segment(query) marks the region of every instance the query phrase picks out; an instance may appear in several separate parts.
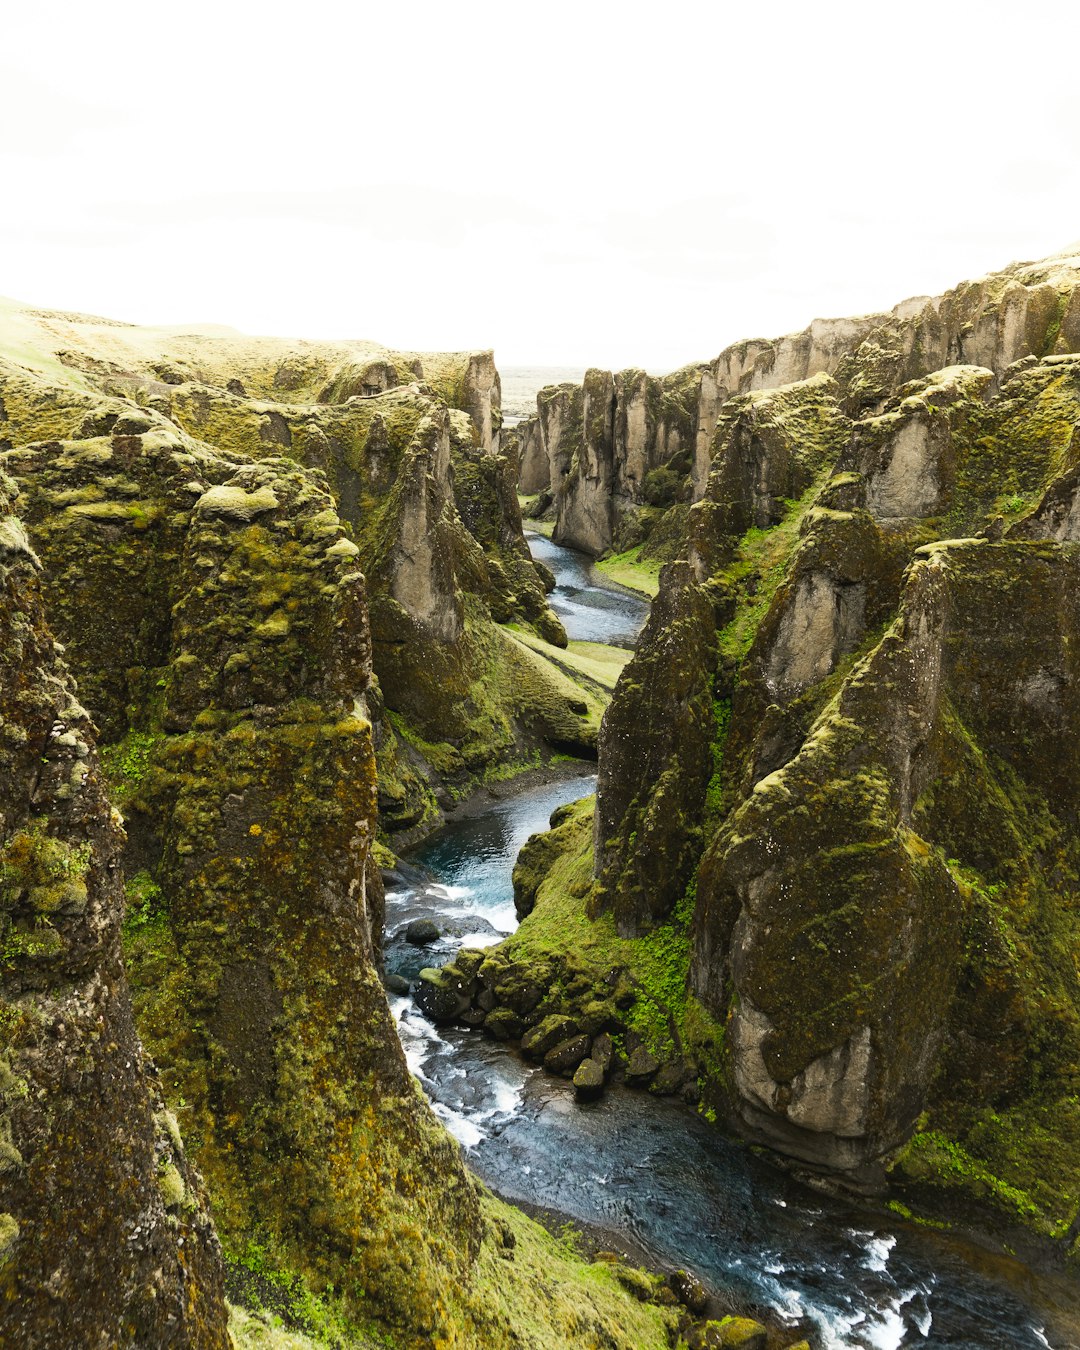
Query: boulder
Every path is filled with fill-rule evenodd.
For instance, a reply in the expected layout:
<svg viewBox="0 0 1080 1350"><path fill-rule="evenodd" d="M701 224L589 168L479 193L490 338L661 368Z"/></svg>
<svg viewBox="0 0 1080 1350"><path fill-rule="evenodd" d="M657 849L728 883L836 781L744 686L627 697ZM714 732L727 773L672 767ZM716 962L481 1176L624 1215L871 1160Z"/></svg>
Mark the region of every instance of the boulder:
<svg viewBox="0 0 1080 1350"><path fill-rule="evenodd" d="M632 1052L627 1063L625 1071L627 1081L633 1085L640 1085L646 1083L655 1076L660 1067L660 1062L648 1051L644 1045L639 1045Z"/></svg>
<svg viewBox="0 0 1080 1350"><path fill-rule="evenodd" d="M694 1314L700 1316L707 1307L709 1295L703 1284L693 1273L683 1270L675 1270L668 1276L668 1283L678 1300Z"/></svg>
<svg viewBox="0 0 1080 1350"><path fill-rule="evenodd" d="M609 1073L615 1057L615 1047L611 1036L605 1032L594 1037L591 1056L600 1066L605 1076Z"/></svg>
<svg viewBox="0 0 1080 1350"><path fill-rule="evenodd" d="M484 1025L486 1032L496 1039L502 1041L512 1041L521 1037L525 1029L524 1024L519 1016L511 1010L506 1008L496 1008L487 1014Z"/></svg>
<svg viewBox="0 0 1080 1350"><path fill-rule="evenodd" d="M429 1019L438 1024L453 1022L470 1007L470 997L463 982L445 968L426 968L419 973L415 996L417 1004Z"/></svg>
<svg viewBox="0 0 1080 1350"><path fill-rule="evenodd" d="M541 1060L556 1046L580 1034L581 1028L572 1018L558 1014L554 1014L545 1018L522 1036L521 1047L522 1053L531 1059ZM588 1053L587 1047L583 1054Z"/></svg>
<svg viewBox="0 0 1080 1350"><path fill-rule="evenodd" d="M590 1036L581 1034L569 1038L558 1043L544 1055L543 1064L546 1071L550 1073L568 1075L588 1056L591 1044Z"/></svg>
<svg viewBox="0 0 1080 1350"><path fill-rule="evenodd" d="M601 1095L604 1087L605 1077L604 1067L593 1058L586 1058L581 1061L576 1070L573 1077L573 1085L578 1100L591 1100Z"/></svg>
<svg viewBox="0 0 1080 1350"><path fill-rule="evenodd" d="M426 918L419 918L410 922L405 931L405 940L413 946L427 946L438 940L440 936L440 930L433 920Z"/></svg>

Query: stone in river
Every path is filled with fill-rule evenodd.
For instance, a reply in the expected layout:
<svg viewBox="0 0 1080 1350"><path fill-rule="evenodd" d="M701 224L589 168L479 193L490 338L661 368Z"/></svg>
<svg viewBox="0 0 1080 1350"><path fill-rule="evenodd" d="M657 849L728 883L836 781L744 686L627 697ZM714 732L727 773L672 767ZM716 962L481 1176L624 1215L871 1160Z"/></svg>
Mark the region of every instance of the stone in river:
<svg viewBox="0 0 1080 1350"><path fill-rule="evenodd" d="M586 1058L580 1063L573 1077L573 1083L578 1100L590 1100L596 1098L602 1093L604 1085L604 1069L594 1058Z"/></svg>
<svg viewBox="0 0 1080 1350"><path fill-rule="evenodd" d="M440 936L440 931L438 927L432 920L425 918L419 918L409 923L405 931L405 940L413 946L425 946L437 941Z"/></svg>
<svg viewBox="0 0 1080 1350"><path fill-rule="evenodd" d="M544 1055L543 1065L546 1071L555 1074L566 1074L571 1072L588 1056L591 1045L591 1038L587 1035L582 1034L573 1036L558 1043Z"/></svg>

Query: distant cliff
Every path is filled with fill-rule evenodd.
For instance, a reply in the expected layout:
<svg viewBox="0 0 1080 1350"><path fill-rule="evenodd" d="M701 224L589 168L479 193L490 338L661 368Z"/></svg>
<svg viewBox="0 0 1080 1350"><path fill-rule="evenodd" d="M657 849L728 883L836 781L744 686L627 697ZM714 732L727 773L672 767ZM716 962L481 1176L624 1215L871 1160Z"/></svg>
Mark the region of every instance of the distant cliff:
<svg viewBox="0 0 1080 1350"><path fill-rule="evenodd" d="M725 349L716 359L658 378L633 369L613 376L590 370L583 385L555 385L538 395L536 415L515 428L511 446L520 466L521 492L540 495L539 507L554 517L557 540L595 555L634 548L651 538L655 557L674 558L685 541L686 506L704 497L724 409L738 395L777 388L825 373L836 378L844 411L856 417L875 411L906 382L950 365L969 364L990 368L996 377L1018 359L1080 349L1080 301L1075 260L1065 257L1014 266L980 280L964 283L942 296L907 300L886 314L815 321L805 330L775 340L745 340Z"/></svg>

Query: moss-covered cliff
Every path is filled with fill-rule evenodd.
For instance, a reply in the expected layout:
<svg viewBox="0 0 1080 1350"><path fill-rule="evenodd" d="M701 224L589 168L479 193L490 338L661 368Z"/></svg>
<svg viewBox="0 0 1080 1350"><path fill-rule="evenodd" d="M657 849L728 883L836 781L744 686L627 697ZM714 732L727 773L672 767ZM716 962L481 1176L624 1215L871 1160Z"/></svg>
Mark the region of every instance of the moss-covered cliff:
<svg viewBox="0 0 1080 1350"><path fill-rule="evenodd" d="M5 304L0 342L4 442L19 445L121 434L185 434L227 460L286 459L325 474L337 512L369 582L376 685L370 703L379 755L381 823L386 830L429 828L441 819L441 808L476 785L486 766L531 762L554 747L594 752L595 735L553 691L560 683L543 666L510 697L488 690L494 621L524 623L552 644L565 645L565 633L546 601L545 580L532 563L522 533L511 464L499 453L498 379L490 353L416 356L385 352L366 344L289 343L224 334L178 334ZM84 463L77 489L84 497L58 503L92 520L132 518L134 529L166 534L171 524L155 505L148 516L133 484L114 474L98 482Z"/></svg>
<svg viewBox="0 0 1080 1350"><path fill-rule="evenodd" d="M30 1344L98 1343L95 1318L108 1321L107 1343L225 1345L220 1257L198 1180L179 1150L180 1129L198 1161L239 1296L268 1302L315 1342L449 1347L558 1346L580 1340L627 1348L667 1345L677 1318L658 1283L586 1261L477 1187L408 1073L376 969L383 899L374 853L378 815L457 788L539 746L594 744L604 693L581 691L538 632L560 639L522 542L514 486L468 390L489 362L423 359L457 409L390 356L357 371L318 348L184 338L21 308L9 314L0 366L0 458L21 486L22 523L2 524L13 571L4 717L13 752L0 874L8 885L5 1054L12 1067L3 1137L11 1155L3 1175L5 1313L17 1328L71 1311L64 1337ZM161 1101L140 1056L119 961L120 841L90 749L89 717L98 724L109 794L127 829L124 947L136 1023L159 1068ZM37 586L90 713L80 710L40 620ZM62 1131L44 1148L45 1119L22 1100L33 1073ZM259 1344L264 1323L233 1314L240 1344ZM139 1222L146 1244L125 1253L116 1226ZM70 1269L58 1305L43 1277ZM128 1198L110 1211L95 1186Z"/></svg>
<svg viewBox="0 0 1080 1350"><path fill-rule="evenodd" d="M595 555L632 550L646 559L670 561L685 549L688 504L703 498L732 401L739 396L801 382L817 375L832 375L840 386L842 411L856 417L878 412L903 384L949 366L967 364L990 369L996 378L1019 359L1068 353L1080 349L1080 299L1078 259L1066 254L1037 263L1016 264L982 279L963 283L942 296L906 300L887 314L814 321L804 331L773 340L758 339L734 343L713 360L659 378L634 369L615 375L590 371L584 386L566 385L540 391L536 415L517 428L513 442L524 493L540 494L536 507L554 521L557 539ZM594 410L597 391L606 390L602 436L595 415L587 422L582 415L582 401L591 387Z"/></svg>
<svg viewBox="0 0 1080 1350"><path fill-rule="evenodd" d="M1076 615L1079 358L1055 349L1072 344L1073 263L1052 260L978 283L876 322L846 327L857 353L794 383L728 397L717 412L708 479L687 520L683 559L664 568L653 616L604 716L594 833L560 831L531 846L533 912L509 949L520 985L539 942L547 962L572 959L568 931L575 950L596 950L590 980L618 962L637 992L618 1020L647 1031L654 1059L696 1075L705 1103L743 1131L808 1166L875 1187L890 1185L903 1204L952 1207L973 1200L1075 1251L1080 1179L1076 1158L1080 1006L1076 903L1078 833ZM762 379L777 371L780 352L746 349ZM977 351L984 364L917 368ZM543 1005L544 1015L584 1009L557 996ZM798 347L797 376L816 361L811 341Z"/></svg>
<svg viewBox="0 0 1080 1350"><path fill-rule="evenodd" d="M61 1350L76 1345L207 1347L222 1350L228 1345L221 1253L207 1213L204 1184L187 1160L176 1118L165 1106L156 1073L137 1040L119 945L124 883L118 862L124 836L106 797L91 726L45 618L39 582L41 569L22 523L11 511L15 484L0 476L0 1000L0 1342Z"/></svg>

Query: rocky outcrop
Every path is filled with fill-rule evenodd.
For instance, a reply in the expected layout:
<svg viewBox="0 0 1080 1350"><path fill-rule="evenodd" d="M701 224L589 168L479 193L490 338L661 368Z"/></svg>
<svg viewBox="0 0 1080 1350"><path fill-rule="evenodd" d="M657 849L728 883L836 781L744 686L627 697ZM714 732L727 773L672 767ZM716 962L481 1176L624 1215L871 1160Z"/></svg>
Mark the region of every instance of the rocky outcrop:
<svg viewBox="0 0 1080 1350"><path fill-rule="evenodd" d="M541 510L555 514L555 540L597 556L612 548L625 549L641 542L665 510L678 500L689 500L689 473L693 452L693 401L696 396L696 368L659 379L633 369L614 376L602 371L588 371L583 386L564 385L545 388L537 397L538 416L519 425L515 438L520 488L525 495L538 494Z"/></svg>
<svg viewBox="0 0 1080 1350"><path fill-rule="evenodd" d="M523 493L551 493L541 501L556 522L556 538L595 554L643 545L652 556L668 560L685 548L685 510L672 509L707 496L707 482L723 439L730 402L741 396L800 383L817 376L833 376L841 390L841 411L858 417L879 412L904 384L950 366L971 366L989 370L994 383L1018 360L1068 353L1080 349L1080 264L1074 256L1066 255L1038 263L1018 264L978 281L964 283L942 296L907 300L887 314L814 321L804 331L774 340L749 340L729 346L714 360L658 379L633 370L614 376L610 467L598 472L603 459L585 436L580 418L554 419L545 413L554 391L541 391L537 418L518 434ZM568 407L582 395L571 386L562 386L557 402Z"/></svg>
<svg viewBox="0 0 1080 1350"><path fill-rule="evenodd" d="M525 544L510 464L498 451L499 385L491 354L410 355L257 339L178 339L36 313L30 318L45 352L59 344L81 372L81 384L54 378L45 359L38 370L8 363L1 373L12 443L90 439L109 433L175 435L178 429L227 460L288 458L326 475L335 508L349 536L339 542L342 556L351 549L368 579L376 677L370 701L379 760L382 829L420 831L439 824L442 808L472 789L489 765L522 763L570 746L592 753L596 729L583 730L560 692L565 681L534 661L527 680L493 690L491 662L505 644L491 620L524 624L554 645L565 645L565 632L546 599L547 578L534 567ZM111 497L111 483L95 484L84 472L78 489L89 495L77 507L94 520L138 509L138 495ZM157 536L169 532L169 522L156 515L145 524ZM156 341L166 355L146 358ZM102 363L99 347L117 359Z"/></svg>
<svg viewBox="0 0 1080 1350"><path fill-rule="evenodd" d="M207 1212L203 1183L187 1159L177 1123L163 1102L157 1076L136 1038L120 947L123 886L119 864L123 835L106 797L89 717L82 707L45 618L39 585L40 565L22 523L10 511L15 485L2 476L0 490L0 701L4 713L0 757L0 1015L4 1030L0 1067L0 1338L6 1344L66 1350L73 1345L204 1347L223 1350L228 1346L221 1255Z"/></svg>
<svg viewBox="0 0 1080 1350"><path fill-rule="evenodd" d="M378 873L370 861L376 806L375 758L365 700L371 669L364 582L324 481L284 458L235 463L157 424L142 434L27 447L8 452L8 463L24 485L28 529L44 562L44 590L102 725L120 736L105 753L130 833L129 871L145 873L159 908L132 944L131 965L140 1022L176 1100L182 1097L219 1226L234 1246L258 1226L290 1263L316 1282L341 1279L342 1251L369 1300L407 1330L415 1317L428 1318L441 1272L467 1266L479 1241L477 1204L451 1142L436 1129L415 1095L377 977L374 957L382 920ZM435 1169L444 1177L437 1208L428 1214L420 1178ZM370 1121L392 1105L402 1130L388 1135ZM420 1245L400 1236L413 1213L423 1216ZM411 1269L409 1301L401 1297L406 1268ZM112 485L114 500L101 501L101 484ZM417 1197L404 1206L401 1187Z"/></svg>
<svg viewBox="0 0 1080 1350"><path fill-rule="evenodd" d="M556 488L557 520L553 537L558 543L567 544L595 555L607 549L611 536L612 493L614 478L613 452L615 403L612 377L607 372L589 371L585 377L581 401L581 437L570 451L566 472L561 474ZM564 449L557 452L557 463L567 457Z"/></svg>
<svg viewBox="0 0 1080 1350"><path fill-rule="evenodd" d="M728 397L717 417L709 481L689 514L685 560L666 567L653 615L604 719L593 850L577 859L597 872L579 906L650 952L670 955L665 994L676 1055L696 1062L707 1098L745 1133L810 1166L879 1186L888 1167L895 1186L963 1189L1047 1234L1066 1235L1080 1199L1080 1178L1070 1141L1076 1126L1072 1071L1080 1045L1080 985L1070 956L1079 935L1071 899L1080 853L1073 754L1080 670L1074 669L1080 357L1059 354L1001 363L1045 332L1040 273L1061 274L1057 263L1030 269L1023 300L1014 284L985 283L889 320L901 328L977 308L963 351L978 339L990 364L943 367L904 385L861 417L848 372L819 372L795 384ZM556 859L529 879L534 931L546 908L565 927L567 864Z"/></svg>

